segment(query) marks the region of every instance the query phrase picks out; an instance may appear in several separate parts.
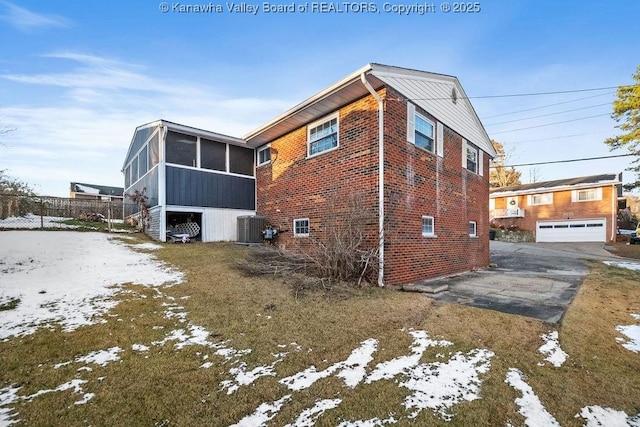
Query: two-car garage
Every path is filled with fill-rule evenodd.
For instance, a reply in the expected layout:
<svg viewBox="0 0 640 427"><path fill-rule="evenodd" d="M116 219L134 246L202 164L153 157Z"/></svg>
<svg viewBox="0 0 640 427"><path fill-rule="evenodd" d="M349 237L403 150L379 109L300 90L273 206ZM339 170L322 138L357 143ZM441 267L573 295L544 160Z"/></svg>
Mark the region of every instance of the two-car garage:
<svg viewBox="0 0 640 427"><path fill-rule="evenodd" d="M569 220L538 221L536 225L536 242L606 242L606 218L600 218L599 219Z"/></svg>

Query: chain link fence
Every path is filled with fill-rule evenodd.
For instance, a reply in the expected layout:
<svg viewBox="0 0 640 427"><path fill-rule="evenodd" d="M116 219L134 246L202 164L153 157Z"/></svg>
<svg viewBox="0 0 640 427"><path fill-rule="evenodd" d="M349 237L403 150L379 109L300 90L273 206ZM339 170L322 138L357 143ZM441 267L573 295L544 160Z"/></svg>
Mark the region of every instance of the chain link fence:
<svg viewBox="0 0 640 427"><path fill-rule="evenodd" d="M0 229L49 228L76 228L68 224L70 220L106 222L109 226L113 223L122 223L126 203L122 201L83 199L42 196L33 196L0 194ZM128 202L126 208L131 209Z"/></svg>

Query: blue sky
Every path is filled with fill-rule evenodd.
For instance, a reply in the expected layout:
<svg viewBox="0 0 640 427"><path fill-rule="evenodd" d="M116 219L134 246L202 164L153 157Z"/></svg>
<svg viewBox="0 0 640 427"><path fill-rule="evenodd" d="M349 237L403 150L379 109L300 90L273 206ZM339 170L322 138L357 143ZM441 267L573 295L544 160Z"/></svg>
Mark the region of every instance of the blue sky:
<svg viewBox="0 0 640 427"><path fill-rule="evenodd" d="M257 14L229 12L225 2L168 2L170 11L162 13L160 1L9 1L0 0L0 127L15 129L0 140L0 169L8 169L8 174L32 184L39 194L67 196L70 181L123 186L121 167L135 127L160 118L239 137L371 61L458 76L491 137L504 143L513 164L612 155L602 141L618 132L610 115L615 89L535 96L484 97L613 87L634 83L631 77L640 62L640 9L636 0L610 2L546 1L525 2L479 1L479 13L443 13L441 0L431 3L436 12L403 14L384 11L384 2L374 2L379 13L351 12L264 13L263 2L244 2L261 7ZM620 172L629 165L630 158L613 159L522 168L524 183L533 178L547 180L601 173ZM173 8L177 5L221 5L222 13L180 13ZM291 1L272 1L270 5L291 5ZM313 2L294 1L296 8ZM407 1L393 4L425 5ZM346 9L341 1L334 4Z"/></svg>

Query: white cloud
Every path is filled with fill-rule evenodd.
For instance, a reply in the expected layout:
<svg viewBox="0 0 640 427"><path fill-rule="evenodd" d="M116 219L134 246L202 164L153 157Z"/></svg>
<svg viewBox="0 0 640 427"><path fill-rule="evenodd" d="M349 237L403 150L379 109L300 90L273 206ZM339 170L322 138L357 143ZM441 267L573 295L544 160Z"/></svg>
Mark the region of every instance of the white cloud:
<svg viewBox="0 0 640 427"><path fill-rule="evenodd" d="M140 65L98 56L72 52L59 52L45 55L44 59L61 60L65 68L46 73L4 73L0 78L22 90L20 104L4 105L1 112L3 125L16 129L6 141L9 156L2 166L9 169L10 174L37 186L40 193L54 195L66 195L69 181L80 181L106 185L122 185L121 166L135 128L158 118L234 136L240 136L275 116L295 103L291 101L247 97L231 98L222 96L217 88L206 84L199 84L171 77L157 77L153 71ZM31 92L29 86L42 87L55 94L47 105L42 105L41 88ZM224 88L230 93L234 88Z"/></svg>
<svg viewBox="0 0 640 427"><path fill-rule="evenodd" d="M0 19L5 21L17 29L24 32L30 32L37 29L53 27L62 28L66 28L71 25L71 21L64 17L52 14L39 14L22 7L17 6L9 2L2 1L0 4L5 7L4 13L0 14Z"/></svg>

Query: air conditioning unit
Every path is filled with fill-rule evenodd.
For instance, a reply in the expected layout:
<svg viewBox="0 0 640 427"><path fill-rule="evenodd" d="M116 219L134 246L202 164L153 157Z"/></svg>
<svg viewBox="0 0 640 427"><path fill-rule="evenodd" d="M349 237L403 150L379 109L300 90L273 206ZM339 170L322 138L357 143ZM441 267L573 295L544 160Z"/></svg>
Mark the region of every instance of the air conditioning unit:
<svg viewBox="0 0 640 427"><path fill-rule="evenodd" d="M238 243L260 243L263 241L263 237L262 233L265 228L265 217L261 216L239 216L237 219L237 227Z"/></svg>

